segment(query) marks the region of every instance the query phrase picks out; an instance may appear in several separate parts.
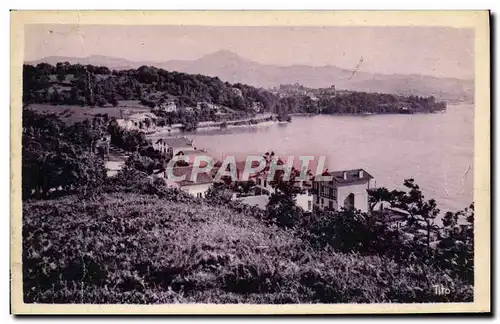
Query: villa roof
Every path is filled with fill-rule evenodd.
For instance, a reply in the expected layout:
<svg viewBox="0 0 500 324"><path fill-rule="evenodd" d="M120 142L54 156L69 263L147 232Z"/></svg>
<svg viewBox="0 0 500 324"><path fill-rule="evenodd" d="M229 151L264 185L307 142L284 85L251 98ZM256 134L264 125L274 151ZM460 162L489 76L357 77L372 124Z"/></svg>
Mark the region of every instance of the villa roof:
<svg viewBox="0 0 500 324"><path fill-rule="evenodd" d="M328 173L322 175L327 175L332 176L335 181L339 183L349 183L358 181L363 180L368 181L374 177L370 175L370 174L363 169L353 169L351 170L344 170L329 172ZM363 171L363 174L361 178L359 177L360 171ZM344 179L344 173L346 173L346 179Z"/></svg>
<svg viewBox="0 0 500 324"><path fill-rule="evenodd" d="M246 161L242 160L244 161L236 161L235 164L236 170L238 177L242 176L243 173L245 169L246 163ZM218 171L222 165L222 161L218 161L215 165L213 171L214 173L218 172ZM262 172L254 172L250 174L249 173L249 178L253 178L260 174ZM251 168L255 168L259 166L259 162L257 161L252 161ZM225 171L231 171L231 166L228 164Z"/></svg>
<svg viewBox="0 0 500 324"><path fill-rule="evenodd" d="M187 149L188 150L183 150L179 152L178 155L182 152L183 155L188 156L210 156L207 151L203 150Z"/></svg>
<svg viewBox="0 0 500 324"><path fill-rule="evenodd" d="M203 150L187 149L189 150L182 150L176 155L183 155L183 156L188 158L188 163L193 164L194 164L196 156L206 157L210 162L210 160L214 161L214 159L207 151ZM202 160L200 161L199 162L199 167L203 167L207 166L207 161L203 160Z"/></svg>
<svg viewBox="0 0 500 324"><path fill-rule="evenodd" d="M156 141L156 144L162 142L166 143L169 147L174 147L174 148L178 147L182 147L191 146L192 144L192 140L190 140L186 137L172 137L168 138L161 138Z"/></svg>
<svg viewBox="0 0 500 324"><path fill-rule="evenodd" d="M185 167L176 167L172 169L174 176L178 177L186 175L185 176L184 180L179 181L175 181L178 185L183 186L203 184L213 183L213 178L211 174L203 173L198 173L193 180L191 177L193 171L193 167L189 166ZM167 180L168 178L168 171L167 173ZM173 179L168 179L171 180Z"/></svg>
<svg viewBox="0 0 500 324"><path fill-rule="evenodd" d="M148 118L153 119L157 119L157 116L154 114L149 112L146 112L142 113L136 113L129 116L128 119L135 120L143 120Z"/></svg>

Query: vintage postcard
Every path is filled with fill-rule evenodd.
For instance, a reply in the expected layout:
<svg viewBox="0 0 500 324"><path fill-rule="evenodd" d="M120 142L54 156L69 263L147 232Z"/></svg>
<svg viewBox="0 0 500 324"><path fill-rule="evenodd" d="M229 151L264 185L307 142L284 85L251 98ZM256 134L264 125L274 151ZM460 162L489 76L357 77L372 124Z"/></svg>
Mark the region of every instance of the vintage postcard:
<svg viewBox="0 0 500 324"><path fill-rule="evenodd" d="M490 313L490 152L489 13L485 11L441 11L373 12L293 11L11 11L11 35L11 301L13 314L249 314Z"/></svg>

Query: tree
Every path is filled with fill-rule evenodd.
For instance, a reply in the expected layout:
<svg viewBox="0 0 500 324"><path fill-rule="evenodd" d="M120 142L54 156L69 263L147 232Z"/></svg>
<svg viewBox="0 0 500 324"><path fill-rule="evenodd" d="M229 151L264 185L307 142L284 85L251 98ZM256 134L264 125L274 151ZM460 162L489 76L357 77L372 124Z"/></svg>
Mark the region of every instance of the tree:
<svg viewBox="0 0 500 324"><path fill-rule="evenodd" d="M113 95L108 99L110 100L108 100L110 104L112 104L113 107L117 107L119 102L118 101L115 95Z"/></svg>
<svg viewBox="0 0 500 324"><path fill-rule="evenodd" d="M404 192L395 190L390 191L386 188L382 187L377 187L379 188L372 189L368 189L369 205L369 211L373 211L374 207L379 203L387 202L389 203L394 202L402 195L404 195Z"/></svg>
<svg viewBox="0 0 500 324"><path fill-rule="evenodd" d="M414 179L408 179L404 181L404 186L410 190L408 192L397 196L392 205L398 208L401 208L409 213L409 217L407 221L410 229L413 229L415 234L422 228L425 232L425 245L429 248L430 246L432 233L436 233L438 228L435 223L435 219L440 211L437 207L436 201L434 199L426 200L419 186L414 181Z"/></svg>
<svg viewBox="0 0 500 324"><path fill-rule="evenodd" d="M55 115L41 115L30 110L23 110L23 144L22 149L23 199L34 197L43 198L52 195L79 193L86 197L93 196L100 193L106 177L103 161L90 150L93 136L99 123L86 122L68 127Z"/></svg>
<svg viewBox="0 0 500 324"><path fill-rule="evenodd" d="M66 67L67 66L63 65L64 64L60 62L56 64L56 71L57 79L59 82L63 82L66 78Z"/></svg>
<svg viewBox="0 0 500 324"><path fill-rule="evenodd" d="M274 190L269 199L269 201L266 207L266 212L268 220L282 227L291 228L295 227L298 223L303 213L302 209L296 205L296 196L301 193L303 193L303 189L296 185L296 175L293 171L289 181L284 179L284 170L278 170L276 172L274 180L270 182L271 185Z"/></svg>
<svg viewBox="0 0 500 324"><path fill-rule="evenodd" d="M127 159L126 164L128 167L138 169L136 170L144 172L150 175L153 173L155 164L153 160L154 159L148 158L150 157L140 155L139 152L135 152Z"/></svg>
<svg viewBox="0 0 500 324"><path fill-rule="evenodd" d="M226 205L230 203L232 199L233 193L232 189L227 184L223 183L215 183L206 191L205 196L205 198L212 203L218 205Z"/></svg>
<svg viewBox="0 0 500 324"><path fill-rule="evenodd" d="M474 204L472 203L469 207L457 212L447 212L443 218L442 238L439 242L437 254L438 265L445 269L449 269L453 275L459 276L463 281L474 284Z"/></svg>
<svg viewBox="0 0 500 324"><path fill-rule="evenodd" d="M133 167L125 166L114 176L109 179L106 188L106 192L144 192L145 188L146 188L149 181L147 173L140 171Z"/></svg>

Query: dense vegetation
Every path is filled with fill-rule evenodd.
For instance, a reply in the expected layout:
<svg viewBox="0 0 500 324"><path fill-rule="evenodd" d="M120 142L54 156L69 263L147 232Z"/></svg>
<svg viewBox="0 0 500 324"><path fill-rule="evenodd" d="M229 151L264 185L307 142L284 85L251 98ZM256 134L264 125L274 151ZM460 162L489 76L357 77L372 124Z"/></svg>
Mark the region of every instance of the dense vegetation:
<svg viewBox="0 0 500 324"><path fill-rule="evenodd" d="M103 106L109 103L115 105L120 100L140 100L145 104L154 107L172 96L179 107L195 107L199 101L225 106L240 111L249 111L255 103L260 103L265 111L271 110L273 97L268 91L240 84L232 85L217 78L199 75L193 75L175 72L170 72L152 67L143 66L135 70L111 71L105 67L97 67L90 65L72 65L68 63L58 63L55 67L44 62L35 66L25 65L23 69L23 103L44 103L86 105L90 106L97 105Z"/></svg>
<svg viewBox="0 0 500 324"><path fill-rule="evenodd" d="M117 71L90 65L72 65L66 62L53 66L42 62L35 66L23 65L23 102L28 105L34 103L49 103L55 105L106 106L117 106L121 100L140 100L143 105L154 108L164 103L174 101L179 110L170 112L155 111L162 116L162 123L169 124L181 123L186 125L204 121L227 119L235 119L245 116L253 115L257 112L274 112L286 121L290 113L312 113L335 114L432 112L446 109L446 103L436 101L434 97L400 96L389 94L354 92L342 94L322 89L309 89L298 85L286 91L271 91L242 84L230 84L214 77L167 71L153 67L143 66L137 69ZM199 102L203 104L198 109L188 110L184 108L197 107ZM207 104L216 105L220 108L209 108Z"/></svg>
<svg viewBox="0 0 500 324"><path fill-rule="evenodd" d="M103 161L94 154L96 141L106 133L106 121L100 118L95 118L91 121L87 120L69 126L65 124L55 115L40 115L26 108L23 112L22 159L22 178L23 198L36 197L46 197L50 195L56 195L60 192L68 193L97 194L104 184L106 174Z"/></svg>
<svg viewBox="0 0 500 324"><path fill-rule="evenodd" d="M342 251L325 241L321 249L310 243L311 238L302 238L298 229L285 229L268 223L264 212L232 202L223 202L216 193L206 200L194 198L180 192L150 183L142 178L141 183L131 187L131 182L123 181L109 189L123 192L109 193L94 201L83 201L72 196L48 201L28 201L23 204L23 274L25 302L50 303L177 303L193 302L214 303L341 303L472 301L472 284L442 271L433 264L401 262L384 255L361 253L355 249ZM449 295L435 295L432 285L442 285L451 289ZM130 170L125 179L131 180Z"/></svg>
<svg viewBox="0 0 500 324"><path fill-rule="evenodd" d="M23 198L45 198L68 194L81 194L85 196L92 196L101 192L106 180L106 172L104 166L104 157L97 146L98 141L104 137L109 135L111 139L111 144L131 154L127 164L149 174L156 170L163 168L168 163L169 157L164 153L154 150L151 143L147 141L143 133L134 130L130 131L119 128L114 119L109 120L105 117L98 117L69 125L64 123L56 114L41 114L29 109L24 109L22 123L23 127L22 144L22 178Z"/></svg>
<svg viewBox="0 0 500 324"><path fill-rule="evenodd" d="M322 89L309 89L305 88L301 91L287 91L286 96L280 100L277 106L277 111L284 111L288 113L331 114L366 114L423 113L429 113L438 111L442 111L446 109L446 103L438 101L433 97L407 96L402 96L390 94L378 93L357 92L337 93L334 91L325 91ZM304 88L299 85L299 89ZM304 94L305 91L309 95Z"/></svg>

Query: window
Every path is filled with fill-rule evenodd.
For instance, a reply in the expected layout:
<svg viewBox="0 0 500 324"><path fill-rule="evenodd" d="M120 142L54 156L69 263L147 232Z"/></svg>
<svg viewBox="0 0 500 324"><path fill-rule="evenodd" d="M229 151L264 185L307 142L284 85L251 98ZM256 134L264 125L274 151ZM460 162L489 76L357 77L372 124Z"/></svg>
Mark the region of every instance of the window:
<svg viewBox="0 0 500 324"><path fill-rule="evenodd" d="M312 208L312 201L308 201L308 210L311 210Z"/></svg>
<svg viewBox="0 0 500 324"><path fill-rule="evenodd" d="M203 198L203 197L202 193L197 193L197 197L199 198Z"/></svg>
<svg viewBox="0 0 500 324"><path fill-rule="evenodd" d="M321 199L321 205L325 204L324 203L324 199L322 197Z"/></svg>
<svg viewBox="0 0 500 324"><path fill-rule="evenodd" d="M267 182L268 181L264 180L264 187L267 187Z"/></svg>
<svg viewBox="0 0 500 324"><path fill-rule="evenodd" d="M333 210L333 201L329 201L329 208Z"/></svg>

